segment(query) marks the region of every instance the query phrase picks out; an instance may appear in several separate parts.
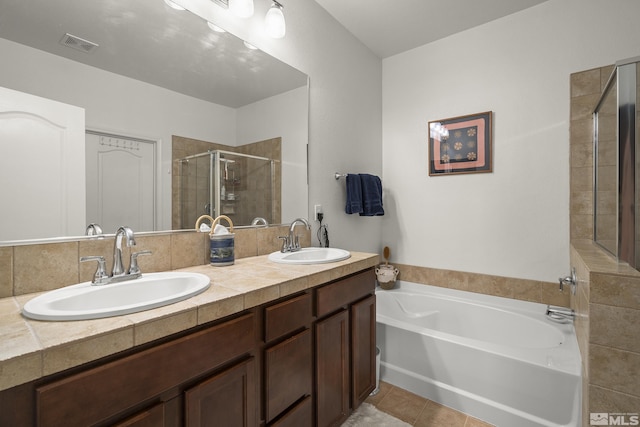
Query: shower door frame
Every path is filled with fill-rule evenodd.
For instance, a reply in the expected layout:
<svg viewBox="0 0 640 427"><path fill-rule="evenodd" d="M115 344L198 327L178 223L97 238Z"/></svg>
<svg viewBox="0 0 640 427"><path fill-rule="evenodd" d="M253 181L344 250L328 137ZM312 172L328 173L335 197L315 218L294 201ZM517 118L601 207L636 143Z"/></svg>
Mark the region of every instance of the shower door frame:
<svg viewBox="0 0 640 427"><path fill-rule="evenodd" d="M637 68L640 61L640 57L617 62L612 73L593 112L594 131L593 136L593 189L594 193L593 206L594 219L593 224L593 234L595 242L620 260L627 262L631 266L637 269L640 264L636 259L636 247L637 219L636 214L638 210L636 193L640 188L636 185L637 175L636 167L637 127ZM598 241L598 200L597 195L599 187L598 165L599 133L599 112L604 103L606 96L614 83L616 84L616 166L617 170L616 179L617 194L616 207L616 249L615 253Z"/></svg>

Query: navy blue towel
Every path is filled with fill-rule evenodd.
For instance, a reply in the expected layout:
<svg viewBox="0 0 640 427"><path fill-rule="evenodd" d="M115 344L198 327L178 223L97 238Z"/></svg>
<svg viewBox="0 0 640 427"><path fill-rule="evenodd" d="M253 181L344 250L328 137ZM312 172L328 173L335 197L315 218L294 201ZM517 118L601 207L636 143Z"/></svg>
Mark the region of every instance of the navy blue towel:
<svg viewBox="0 0 640 427"><path fill-rule="evenodd" d="M359 174L348 174L346 178L346 206L345 211L347 214L360 213L364 212L363 205L361 180Z"/></svg>
<svg viewBox="0 0 640 427"><path fill-rule="evenodd" d="M382 201L382 187L380 178L378 176L366 174L359 174L362 190L363 212L360 212L360 216L380 216L384 215L384 211Z"/></svg>

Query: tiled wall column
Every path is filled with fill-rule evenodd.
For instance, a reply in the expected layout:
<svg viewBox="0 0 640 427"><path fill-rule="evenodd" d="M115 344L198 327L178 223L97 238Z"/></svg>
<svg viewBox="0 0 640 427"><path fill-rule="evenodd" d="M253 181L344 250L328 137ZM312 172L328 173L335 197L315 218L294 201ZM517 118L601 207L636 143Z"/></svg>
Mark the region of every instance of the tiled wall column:
<svg viewBox="0 0 640 427"><path fill-rule="evenodd" d="M575 324L583 363L583 387L582 424L589 427L589 414L593 412L624 413L640 413L640 297L640 273L627 265L619 262L593 242L593 131L592 112L612 71L613 65L571 74L571 116L570 131L571 165L570 195L571 263L576 268L578 280L578 291L571 301L571 306L576 310L577 316Z"/></svg>

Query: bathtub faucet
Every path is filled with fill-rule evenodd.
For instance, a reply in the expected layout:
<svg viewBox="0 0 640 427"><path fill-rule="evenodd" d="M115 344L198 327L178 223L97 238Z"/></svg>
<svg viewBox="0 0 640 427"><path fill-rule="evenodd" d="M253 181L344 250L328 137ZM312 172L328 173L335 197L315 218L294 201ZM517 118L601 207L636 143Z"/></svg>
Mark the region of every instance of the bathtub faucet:
<svg viewBox="0 0 640 427"><path fill-rule="evenodd" d="M559 280L559 289L562 293L564 289L564 285L569 285L571 287L571 291L574 296L576 293L577 280L575 266L573 269L572 267L571 275L564 277L560 277Z"/></svg>
<svg viewBox="0 0 640 427"><path fill-rule="evenodd" d="M575 320L575 311L572 309L564 307L559 307L555 306L547 305L546 316L551 320L558 322L564 322L571 321Z"/></svg>

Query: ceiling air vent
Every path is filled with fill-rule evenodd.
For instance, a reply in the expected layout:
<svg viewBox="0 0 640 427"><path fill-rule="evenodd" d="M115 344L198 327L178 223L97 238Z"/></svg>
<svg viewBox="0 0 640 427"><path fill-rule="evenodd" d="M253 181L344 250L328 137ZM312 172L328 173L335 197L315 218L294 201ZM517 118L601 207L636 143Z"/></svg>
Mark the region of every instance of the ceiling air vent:
<svg viewBox="0 0 640 427"><path fill-rule="evenodd" d="M94 51L99 45L95 43L67 33L60 39L60 44L81 51L85 53L90 53Z"/></svg>
<svg viewBox="0 0 640 427"><path fill-rule="evenodd" d="M215 3L219 6L225 9L228 9L228 6L229 0L210 0Z"/></svg>

